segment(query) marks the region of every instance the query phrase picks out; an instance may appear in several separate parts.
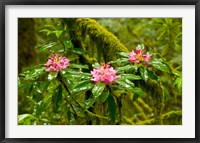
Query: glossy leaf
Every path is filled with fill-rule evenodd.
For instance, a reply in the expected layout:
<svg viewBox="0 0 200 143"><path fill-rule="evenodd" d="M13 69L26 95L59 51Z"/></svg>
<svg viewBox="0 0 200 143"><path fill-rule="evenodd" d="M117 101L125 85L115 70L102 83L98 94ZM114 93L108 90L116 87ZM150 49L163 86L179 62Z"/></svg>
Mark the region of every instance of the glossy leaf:
<svg viewBox="0 0 200 143"><path fill-rule="evenodd" d="M128 63L129 62L128 58L120 58L114 61L110 61L109 63L111 64L116 63L122 63L127 62Z"/></svg>
<svg viewBox="0 0 200 143"><path fill-rule="evenodd" d="M33 89L34 89L39 93L41 94L42 92L41 85L40 87L40 82L36 81L33 83Z"/></svg>
<svg viewBox="0 0 200 143"><path fill-rule="evenodd" d="M92 67L95 68L101 68L101 65L100 64L96 62L97 63L92 64Z"/></svg>
<svg viewBox="0 0 200 143"><path fill-rule="evenodd" d="M71 114L72 114L70 110L68 108L67 114L67 118L70 123L71 118Z"/></svg>
<svg viewBox="0 0 200 143"><path fill-rule="evenodd" d="M24 89L30 86L32 84L27 82L26 82L24 83L20 83L22 84L18 85L18 90Z"/></svg>
<svg viewBox="0 0 200 143"><path fill-rule="evenodd" d="M141 77L137 75L131 74L123 74L122 73L121 78L123 78L131 80L141 80Z"/></svg>
<svg viewBox="0 0 200 143"><path fill-rule="evenodd" d="M116 104L113 96L111 95L109 95L108 98L108 112L112 122L115 123L116 109Z"/></svg>
<svg viewBox="0 0 200 143"><path fill-rule="evenodd" d="M96 101L96 97L95 97L92 95L89 99L85 100L85 108L87 109L91 107L92 107L92 106L95 102Z"/></svg>
<svg viewBox="0 0 200 143"><path fill-rule="evenodd" d="M27 124L25 122L28 118L30 123L31 120L36 120L36 119L33 115L29 114L21 114L23 115L18 115L18 124ZM30 124L29 122L28 124Z"/></svg>
<svg viewBox="0 0 200 143"><path fill-rule="evenodd" d="M116 70L120 72L123 71L123 72L126 71L133 70L137 70L139 68L137 66L133 65L127 65L125 66L124 66L116 68Z"/></svg>
<svg viewBox="0 0 200 143"><path fill-rule="evenodd" d="M52 31L55 33L55 34L58 39L62 34L64 32L61 30Z"/></svg>
<svg viewBox="0 0 200 143"><path fill-rule="evenodd" d="M49 108L50 104L51 104L52 98L51 96L45 96L45 97L42 102L42 110L47 110L45 109Z"/></svg>
<svg viewBox="0 0 200 143"><path fill-rule="evenodd" d="M40 47L40 51L44 51L48 49L53 47L59 43L57 42L52 42L50 43L42 46L38 46Z"/></svg>
<svg viewBox="0 0 200 143"><path fill-rule="evenodd" d="M155 68L164 72L165 72L169 73L169 69L167 65L160 59L152 59L154 60L150 61L150 65L151 65Z"/></svg>
<svg viewBox="0 0 200 143"><path fill-rule="evenodd" d="M133 101L137 100L140 96L144 96L144 92L142 91L143 90L137 87L135 87L133 91L135 93L133 97Z"/></svg>
<svg viewBox="0 0 200 143"><path fill-rule="evenodd" d="M58 72L50 72L48 75L48 80L52 80L56 78L58 74Z"/></svg>
<svg viewBox="0 0 200 143"><path fill-rule="evenodd" d="M124 52L121 52L117 53L117 54L127 58L129 57L129 53Z"/></svg>
<svg viewBox="0 0 200 143"><path fill-rule="evenodd" d="M143 80L146 81L147 81L148 77L148 72L145 68L141 67L140 68L140 74Z"/></svg>
<svg viewBox="0 0 200 143"><path fill-rule="evenodd" d="M91 89L94 85L91 80L84 80L86 81L82 81L78 83L74 86L73 91L75 93L82 91Z"/></svg>
<svg viewBox="0 0 200 143"><path fill-rule="evenodd" d="M138 44L136 48L137 49L141 49L139 50L144 49L144 45L142 44Z"/></svg>
<svg viewBox="0 0 200 143"><path fill-rule="evenodd" d="M173 86L178 88L180 91L182 88L182 77L178 77L178 79L177 77L173 83Z"/></svg>
<svg viewBox="0 0 200 143"><path fill-rule="evenodd" d="M101 102L105 102L108 97L109 93L108 89L107 91L105 91L99 96L98 100Z"/></svg>
<svg viewBox="0 0 200 143"><path fill-rule="evenodd" d="M157 74L150 70L147 70L148 74L148 77L153 80L158 80L158 76L156 75Z"/></svg>
<svg viewBox="0 0 200 143"><path fill-rule="evenodd" d="M74 64L70 64L69 68L70 66L70 68L74 68L77 69L75 68L82 69L89 69L88 65L84 65Z"/></svg>
<svg viewBox="0 0 200 143"><path fill-rule="evenodd" d="M42 94L45 92L50 83L47 79L46 81L35 81L32 86L33 89L39 93ZM30 90L30 92L31 92L31 91Z"/></svg>
<svg viewBox="0 0 200 143"><path fill-rule="evenodd" d="M114 81L120 85L120 86L124 87L124 88L129 90L134 88L135 87L134 83L127 79L120 79L122 78L116 80Z"/></svg>
<svg viewBox="0 0 200 143"><path fill-rule="evenodd" d="M56 112L57 112L57 111L61 104L62 100L62 85L58 85L54 92L52 97L53 111Z"/></svg>
<svg viewBox="0 0 200 143"><path fill-rule="evenodd" d="M134 94L133 99L133 101L135 101L141 96L138 94Z"/></svg>
<svg viewBox="0 0 200 143"><path fill-rule="evenodd" d="M34 80L40 77L41 75L46 74L45 68L46 69L45 67L41 67L43 68L37 69L32 70L34 71L28 72L25 74L25 78L23 79L28 80Z"/></svg>
<svg viewBox="0 0 200 143"><path fill-rule="evenodd" d="M48 36L53 32L51 30L47 29L43 29L38 32L46 32L47 36Z"/></svg>
<svg viewBox="0 0 200 143"><path fill-rule="evenodd" d="M80 54L85 54L85 51L79 48L71 48L70 51L75 54L82 55Z"/></svg>
<svg viewBox="0 0 200 143"><path fill-rule="evenodd" d="M106 84L101 82L99 82L95 84L92 90L92 94L93 94L95 98L99 97L102 93L106 86Z"/></svg>
<svg viewBox="0 0 200 143"><path fill-rule="evenodd" d="M71 41L69 40L65 41L62 43L66 46L64 47L71 48L72 48L73 45Z"/></svg>
<svg viewBox="0 0 200 143"><path fill-rule="evenodd" d="M144 96L144 93L142 89L137 87L135 87L133 91L134 93L139 95L140 96Z"/></svg>
<svg viewBox="0 0 200 143"><path fill-rule="evenodd" d="M65 77L70 80L79 79L91 79L91 74L89 73L78 72L72 71L66 71L68 72L63 72L63 77Z"/></svg>

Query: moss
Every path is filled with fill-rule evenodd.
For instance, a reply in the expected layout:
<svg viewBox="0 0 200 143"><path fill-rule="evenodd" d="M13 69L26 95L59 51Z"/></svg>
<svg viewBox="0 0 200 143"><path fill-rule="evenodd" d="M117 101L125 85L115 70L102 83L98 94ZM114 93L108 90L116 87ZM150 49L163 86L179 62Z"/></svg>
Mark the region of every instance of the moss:
<svg viewBox="0 0 200 143"><path fill-rule="evenodd" d="M152 80L149 79L146 84L146 89L147 93L151 96L154 106L154 112L155 120L154 124L162 124L162 118L161 114L162 116L163 102L163 90L161 85L162 84L156 81Z"/></svg>
<svg viewBox="0 0 200 143"><path fill-rule="evenodd" d="M181 125L182 123L182 112L180 111L171 111L163 115L163 122L166 126L168 124L172 124Z"/></svg>
<svg viewBox="0 0 200 143"><path fill-rule="evenodd" d="M163 115L162 114L163 123L166 125L181 125L182 123L182 112L180 111L171 111L167 113ZM148 120L143 121L139 121L135 124L138 125L151 125L155 123L156 122L155 119L150 119Z"/></svg>
<svg viewBox="0 0 200 143"><path fill-rule="evenodd" d="M142 120L146 120L147 118L146 114L144 113L143 108L139 106L136 102L132 103L134 104L134 106L139 113L139 116Z"/></svg>
<svg viewBox="0 0 200 143"><path fill-rule="evenodd" d="M147 103L146 104L142 98L138 98L138 100L137 101L140 106L142 106L144 111L148 113L151 113L153 110Z"/></svg>
<svg viewBox="0 0 200 143"><path fill-rule="evenodd" d="M62 20L66 23L69 30L69 34L74 47L77 48L78 48L82 49L86 51L82 38L80 37L78 33L77 26L75 24L75 19L73 18L66 18L68 19L64 19ZM80 55L79 58L80 58L80 62L83 64L89 64L89 65L95 62L96 61L97 61L96 59L88 57L87 55Z"/></svg>
<svg viewBox="0 0 200 143"><path fill-rule="evenodd" d="M100 54L102 52L104 60L107 61L109 61L115 58L116 56L116 55L112 53L119 52L128 52L128 49L122 44L120 42L118 38L110 32L100 25L94 20L89 18L77 18L79 19L75 19L75 23L79 26L80 29L83 29L87 31L87 33L93 41L97 41L101 41L101 42L100 47L97 47L97 48Z"/></svg>

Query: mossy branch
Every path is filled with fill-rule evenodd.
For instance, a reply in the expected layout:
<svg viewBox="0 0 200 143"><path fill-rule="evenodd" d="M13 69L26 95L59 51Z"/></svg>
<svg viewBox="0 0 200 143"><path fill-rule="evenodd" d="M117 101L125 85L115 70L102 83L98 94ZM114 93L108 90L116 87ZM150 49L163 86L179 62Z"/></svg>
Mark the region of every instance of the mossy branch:
<svg viewBox="0 0 200 143"><path fill-rule="evenodd" d="M79 19L75 19L75 23L79 26L79 28L84 30L84 33L88 32L87 33L93 41L99 41L103 44L100 44L104 46L100 47L97 47L97 49L101 48L103 49L99 50L97 51L102 51L104 56L104 60L109 61L114 59L116 55L113 53L118 52L128 52L128 49L121 43L120 42L118 38L106 29L99 24L94 20L89 18L77 18Z"/></svg>
<svg viewBox="0 0 200 143"><path fill-rule="evenodd" d="M155 124L163 124L162 116L160 115L162 115L163 103L163 90L161 85L162 84L156 81L152 80L149 79L147 82L145 87L147 92L152 98L154 102L154 111L155 119L154 117L155 121Z"/></svg>
<svg viewBox="0 0 200 143"><path fill-rule="evenodd" d="M169 124L173 125L174 124L182 124L182 112L180 111L171 111L161 116L163 120L163 121L165 124ZM156 120L157 119L152 118L154 119L151 119L143 121L139 121L136 123L134 124L139 125L150 125L155 124Z"/></svg>

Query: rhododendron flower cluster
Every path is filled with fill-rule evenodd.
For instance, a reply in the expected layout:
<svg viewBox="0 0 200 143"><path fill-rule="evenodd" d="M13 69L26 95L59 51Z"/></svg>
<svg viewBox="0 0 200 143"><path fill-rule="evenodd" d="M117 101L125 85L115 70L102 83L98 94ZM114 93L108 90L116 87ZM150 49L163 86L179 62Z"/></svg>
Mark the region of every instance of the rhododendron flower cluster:
<svg viewBox="0 0 200 143"><path fill-rule="evenodd" d="M117 71L112 67L108 64L104 65L106 64L101 64L101 68L94 68L92 72L91 70L92 80L93 81L96 83L100 81L106 83L107 85L111 85L109 84L113 83L114 80L120 77L121 76L118 76L116 75Z"/></svg>
<svg viewBox="0 0 200 143"><path fill-rule="evenodd" d="M143 61L145 61L148 65L150 60L150 59L152 55L148 55L148 53L146 56L145 51L144 49L136 49L135 53L133 49L132 52L129 53L129 58L127 59L131 62L129 63L139 63Z"/></svg>
<svg viewBox="0 0 200 143"><path fill-rule="evenodd" d="M56 54L52 54L49 58L46 64L44 65L49 68L46 69L46 72L57 72L68 67L69 65L69 60L65 57L60 56L62 55Z"/></svg>

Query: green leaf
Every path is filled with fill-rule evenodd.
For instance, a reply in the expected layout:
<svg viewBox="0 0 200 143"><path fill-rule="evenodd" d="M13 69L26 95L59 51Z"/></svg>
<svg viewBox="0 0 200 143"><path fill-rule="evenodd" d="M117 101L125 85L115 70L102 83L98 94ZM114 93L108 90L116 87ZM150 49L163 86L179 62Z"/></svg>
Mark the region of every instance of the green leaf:
<svg viewBox="0 0 200 143"><path fill-rule="evenodd" d="M85 69L89 69L88 65L84 65L74 64L70 64L70 66L68 67L72 68Z"/></svg>
<svg viewBox="0 0 200 143"><path fill-rule="evenodd" d="M123 78L131 80L141 80L141 77L137 75L131 74L123 74L122 73L121 78Z"/></svg>
<svg viewBox="0 0 200 143"><path fill-rule="evenodd" d="M95 97L92 95L89 99L85 100L84 104L85 102L85 108L87 109L91 107L92 107L92 106L95 102L96 101L96 97Z"/></svg>
<svg viewBox="0 0 200 143"><path fill-rule="evenodd" d="M180 91L182 88L182 77L178 77L178 79L177 77L173 83L173 86L178 88Z"/></svg>
<svg viewBox="0 0 200 143"><path fill-rule="evenodd" d="M41 46L40 45L40 50L41 52L53 47L59 43L57 42L51 42L51 43Z"/></svg>
<svg viewBox="0 0 200 143"><path fill-rule="evenodd" d="M95 98L99 97L102 93L106 86L106 84L101 82L99 82L95 84L92 90L92 94L93 94Z"/></svg>
<svg viewBox="0 0 200 143"><path fill-rule="evenodd" d="M128 65L124 66L116 68L116 69L118 72L125 71L133 70L137 70L139 68L135 65Z"/></svg>
<svg viewBox="0 0 200 143"><path fill-rule="evenodd" d="M56 27L53 25L48 24L43 26L46 28L50 28L48 29L56 30Z"/></svg>
<svg viewBox="0 0 200 143"><path fill-rule="evenodd" d="M77 56L78 57L74 56L74 57L70 57L68 58L71 63L73 61L80 58Z"/></svg>
<svg viewBox="0 0 200 143"><path fill-rule="evenodd" d="M140 96L144 96L144 92L142 91L143 90L137 87L135 87L133 91L135 93L133 97L133 101L137 100Z"/></svg>
<svg viewBox="0 0 200 143"><path fill-rule="evenodd" d="M18 122L20 122L25 119L25 118L33 116L30 114L21 114L23 115L18 115Z"/></svg>
<svg viewBox="0 0 200 143"><path fill-rule="evenodd" d="M47 89L50 83L49 81L45 81L42 85L42 93L44 93Z"/></svg>
<svg viewBox="0 0 200 143"><path fill-rule="evenodd" d="M133 101L135 101L141 96L138 94L134 94L133 99Z"/></svg>
<svg viewBox="0 0 200 143"><path fill-rule="evenodd" d="M138 44L136 47L137 51L139 49L140 50L144 49L144 45L142 44Z"/></svg>
<svg viewBox="0 0 200 143"><path fill-rule="evenodd" d="M116 104L114 99L112 95L109 95L108 98L108 112L112 122L115 123L116 109Z"/></svg>
<svg viewBox="0 0 200 143"><path fill-rule="evenodd" d="M40 87L40 82L36 81L33 83L33 89L37 91L37 92L41 94L42 92L41 85Z"/></svg>
<svg viewBox="0 0 200 143"><path fill-rule="evenodd" d="M74 71L68 71L70 70L66 71L63 71L62 73L63 77L65 77L70 80L79 79L91 79L91 74L89 73L78 72Z"/></svg>
<svg viewBox="0 0 200 143"><path fill-rule="evenodd" d="M75 111L79 117L85 117L84 110L84 109L79 107L79 106L72 105Z"/></svg>
<svg viewBox="0 0 200 143"><path fill-rule="evenodd" d="M163 95L165 100L168 100L172 97L171 96L167 88L163 87Z"/></svg>
<svg viewBox="0 0 200 143"><path fill-rule="evenodd" d="M48 109L51 103L52 97L50 96L45 96L45 97L42 102L42 106L41 104L42 108L41 106L42 110L43 110L47 109L47 107Z"/></svg>
<svg viewBox="0 0 200 143"><path fill-rule="evenodd" d="M32 88L36 91L38 91L36 92L42 95L46 90L50 83L48 80L44 80L46 81L36 81L32 84ZM30 89L30 93L32 90L33 89Z"/></svg>
<svg viewBox="0 0 200 143"><path fill-rule="evenodd" d="M59 38L63 32L62 30L57 30L52 32L56 33L55 34L57 38Z"/></svg>
<svg viewBox="0 0 200 143"><path fill-rule="evenodd" d="M114 81L126 89L130 90L134 88L135 87L134 83L127 79L123 79L121 78Z"/></svg>
<svg viewBox="0 0 200 143"><path fill-rule="evenodd" d="M36 120L36 118L30 114L21 114L23 115L18 115L18 124L28 124L26 122L27 118L29 121L28 122L31 122L31 120ZM30 124L31 123L29 123L29 124Z"/></svg>
<svg viewBox="0 0 200 143"><path fill-rule="evenodd" d="M70 48L74 47L73 46L72 42L69 40L65 41L62 43L66 46L64 47Z"/></svg>
<svg viewBox="0 0 200 143"><path fill-rule="evenodd" d="M99 63L95 62L96 63L92 64L92 67L95 68L101 68L101 65Z"/></svg>
<svg viewBox="0 0 200 143"><path fill-rule="evenodd" d="M109 63L111 64L116 63L122 63L127 62L128 63L129 62L128 58L120 58L114 61L110 61Z"/></svg>
<svg viewBox="0 0 200 143"><path fill-rule="evenodd" d="M108 97L109 93L109 90L106 90L108 91L104 91L99 97L98 100L101 102L105 102Z"/></svg>
<svg viewBox="0 0 200 143"><path fill-rule="evenodd" d="M173 70L172 73L177 76L180 77L182 77L182 73L176 70Z"/></svg>
<svg viewBox="0 0 200 143"><path fill-rule="evenodd" d="M25 74L25 78L23 79L28 80L34 80L41 76L41 75L46 74L46 73L45 69L47 68L43 67L39 69L34 69L33 71L29 72L28 72Z"/></svg>
<svg viewBox="0 0 200 143"><path fill-rule="evenodd" d="M154 59L150 61L150 65L151 65L155 68L164 72L170 73L169 72L168 64L167 66L165 63L161 60L163 59Z"/></svg>
<svg viewBox="0 0 200 143"><path fill-rule="evenodd" d="M140 96L144 96L144 93L142 89L138 87L135 87L133 91L134 93L139 95Z"/></svg>
<svg viewBox="0 0 200 143"><path fill-rule="evenodd" d="M82 81L76 84L73 89L73 93L76 93L82 91L91 89L94 85L91 80L86 80Z"/></svg>
<svg viewBox="0 0 200 143"><path fill-rule="evenodd" d="M48 37L52 32L51 30L47 29L43 29L38 32L46 32Z"/></svg>
<svg viewBox="0 0 200 143"><path fill-rule="evenodd" d="M58 85L54 92L52 97L53 111L56 112L57 112L61 104L62 100L62 85Z"/></svg>
<svg viewBox="0 0 200 143"><path fill-rule="evenodd" d="M117 52L117 54L127 58L129 57L129 53L123 52Z"/></svg>
<svg viewBox="0 0 200 143"><path fill-rule="evenodd" d="M58 73L59 72L50 72L48 75L48 80L51 80L57 77Z"/></svg>
<svg viewBox="0 0 200 143"><path fill-rule="evenodd" d="M85 54L85 51L79 48L71 48L70 51L75 54L82 55L80 54Z"/></svg>
<svg viewBox="0 0 200 143"><path fill-rule="evenodd" d="M67 112L67 118L70 123L71 117L71 111L69 109Z"/></svg>
<svg viewBox="0 0 200 143"><path fill-rule="evenodd" d="M148 75L149 78L153 80L158 80L158 76L156 75L157 74L152 71L147 69Z"/></svg>
<svg viewBox="0 0 200 143"><path fill-rule="evenodd" d="M18 87L19 90L24 89L30 86L32 84L28 82L24 82L26 83L21 83Z"/></svg>
<svg viewBox="0 0 200 143"><path fill-rule="evenodd" d="M148 77L148 72L145 68L141 67L140 68L140 72L141 76L144 81L147 81Z"/></svg>

